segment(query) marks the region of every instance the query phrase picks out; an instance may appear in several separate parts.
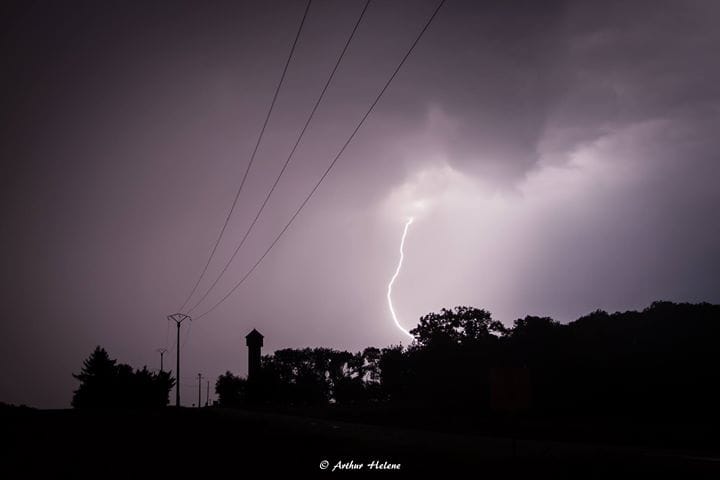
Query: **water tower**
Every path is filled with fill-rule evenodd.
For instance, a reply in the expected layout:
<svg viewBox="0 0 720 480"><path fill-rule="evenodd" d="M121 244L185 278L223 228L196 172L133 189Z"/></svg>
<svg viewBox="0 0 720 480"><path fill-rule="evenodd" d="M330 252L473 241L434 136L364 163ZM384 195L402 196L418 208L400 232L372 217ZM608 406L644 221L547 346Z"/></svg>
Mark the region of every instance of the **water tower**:
<svg viewBox="0 0 720 480"><path fill-rule="evenodd" d="M261 362L261 349L263 345L263 335L259 333L255 328L246 336L246 344L248 348L248 379L250 380L257 377L260 370Z"/></svg>

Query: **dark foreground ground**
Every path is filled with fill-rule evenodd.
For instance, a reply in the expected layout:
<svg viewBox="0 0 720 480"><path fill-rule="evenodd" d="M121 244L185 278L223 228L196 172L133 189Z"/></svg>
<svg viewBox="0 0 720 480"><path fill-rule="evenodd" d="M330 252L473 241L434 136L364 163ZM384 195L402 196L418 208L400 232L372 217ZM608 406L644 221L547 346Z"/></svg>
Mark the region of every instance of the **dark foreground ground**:
<svg viewBox="0 0 720 480"><path fill-rule="evenodd" d="M322 477L381 475L389 478L410 475L436 476L465 474L470 478L662 478L720 478L720 450L705 448L643 446L583 440L552 440L526 437L515 439L498 434L443 433L398 427L378 426L288 415L217 409L167 409L156 411L107 411L37 410L9 408L0 412L2 439L0 458L3 478L246 478L277 473L313 478ZM370 468L373 461L399 465L399 470ZM350 470L333 469L338 462L350 462L363 468Z"/></svg>

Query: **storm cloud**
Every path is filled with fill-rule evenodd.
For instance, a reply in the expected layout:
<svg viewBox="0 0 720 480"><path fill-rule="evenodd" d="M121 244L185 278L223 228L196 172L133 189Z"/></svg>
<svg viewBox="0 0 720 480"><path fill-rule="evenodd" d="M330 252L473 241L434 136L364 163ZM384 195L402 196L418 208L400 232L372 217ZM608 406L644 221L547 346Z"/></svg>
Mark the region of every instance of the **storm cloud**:
<svg viewBox="0 0 720 480"><path fill-rule="evenodd" d="M610 311L641 308L656 299L720 302L718 275L720 268L720 189L717 184L720 143L720 65L715 58L719 39L720 6L713 1L561 2L448 0L408 61L317 194L251 278L225 303L184 332L186 387L198 371L211 378L227 370L245 373L244 335L254 327L266 335L265 350L315 345L352 349L407 341L389 317L384 291L396 265L400 236L407 216L416 216L407 238L405 265L394 287L394 304L401 322L410 329L421 314L460 304L486 308L507 325L524 314L548 315L565 322L599 307ZM97 343L128 364L157 366L156 348L174 344L165 316L180 306L205 263L245 168L302 13L302 2L20 2L3 7L1 101L3 305L0 400L44 406L67 406L73 390L71 374ZM225 277L198 312L212 305L252 266L335 155L436 6L434 1L373 2L310 128L260 223ZM364 3L315 0L248 183L202 289L208 286L236 245L279 170Z"/></svg>

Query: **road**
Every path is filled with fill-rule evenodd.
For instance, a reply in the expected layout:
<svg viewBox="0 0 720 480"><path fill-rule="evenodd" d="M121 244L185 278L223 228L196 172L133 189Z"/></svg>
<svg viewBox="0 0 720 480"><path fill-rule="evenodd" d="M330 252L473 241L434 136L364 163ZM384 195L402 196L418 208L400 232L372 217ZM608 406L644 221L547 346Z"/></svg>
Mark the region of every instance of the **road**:
<svg viewBox="0 0 720 480"><path fill-rule="evenodd" d="M380 474L393 476L474 473L486 478L605 478L621 475L647 476L668 475L686 478L717 478L720 473L720 456L713 453L598 444L520 439L439 432L352 423L296 416L222 409L167 409L155 411L107 411L83 412L64 410L2 412L3 433L1 458L4 469L23 477L39 475L69 478L155 478L175 475L183 479L189 476L239 478L245 473L316 475L343 475Z"/></svg>

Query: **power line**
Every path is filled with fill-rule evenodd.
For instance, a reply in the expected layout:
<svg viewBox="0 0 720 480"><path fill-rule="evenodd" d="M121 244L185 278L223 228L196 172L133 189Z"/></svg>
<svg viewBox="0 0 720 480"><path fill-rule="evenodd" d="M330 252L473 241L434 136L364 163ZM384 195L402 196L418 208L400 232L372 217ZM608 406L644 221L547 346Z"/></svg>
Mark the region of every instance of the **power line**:
<svg viewBox="0 0 720 480"><path fill-rule="evenodd" d="M165 341L164 348L168 350L171 349L168 347L169 341L170 323L169 319L166 323L167 326L166 331Z"/></svg>
<svg viewBox="0 0 720 480"><path fill-rule="evenodd" d="M290 52L286 61L279 81L275 90L267 113L254 148L238 189L233 200L230 210L227 214L222 227L204 267L193 287L178 311L182 311L185 307L196 291L201 281L204 277L216 252L236 206L263 137L285 77L297 44L311 4L313 0L308 0L297 32L292 45Z"/></svg>
<svg viewBox="0 0 720 480"><path fill-rule="evenodd" d="M225 274L236 256L253 229L271 197L294 155L316 112L327 90L335 75L342 60L345 55L352 40L367 10L371 0L367 0L349 36L346 41L342 50L323 88L295 142L283 166L261 205L254 218L232 255L226 263L219 275L202 296L187 312L192 313L212 291Z"/></svg>
<svg viewBox="0 0 720 480"><path fill-rule="evenodd" d="M192 329L192 323L191 321L187 330L186 335L182 343L181 347L184 349L190 337L190 336Z"/></svg>
<svg viewBox="0 0 720 480"><path fill-rule="evenodd" d="M242 278L217 302L202 314L196 317L196 320L201 318L212 312L216 308L231 296L237 288L245 282L246 280L274 247L296 218L317 190L348 146L368 117L398 73L430 25L445 2L445 0L440 0L438 5L404 56L369 108L334 158L321 177L280 232L258 260Z"/></svg>
<svg viewBox="0 0 720 480"><path fill-rule="evenodd" d="M177 345L177 341L174 337L171 345L166 347L170 356L175 350ZM171 320L167 319L168 332L169 334L170 324ZM170 342L166 342L166 346L168 343ZM184 347L184 342L183 345Z"/></svg>

